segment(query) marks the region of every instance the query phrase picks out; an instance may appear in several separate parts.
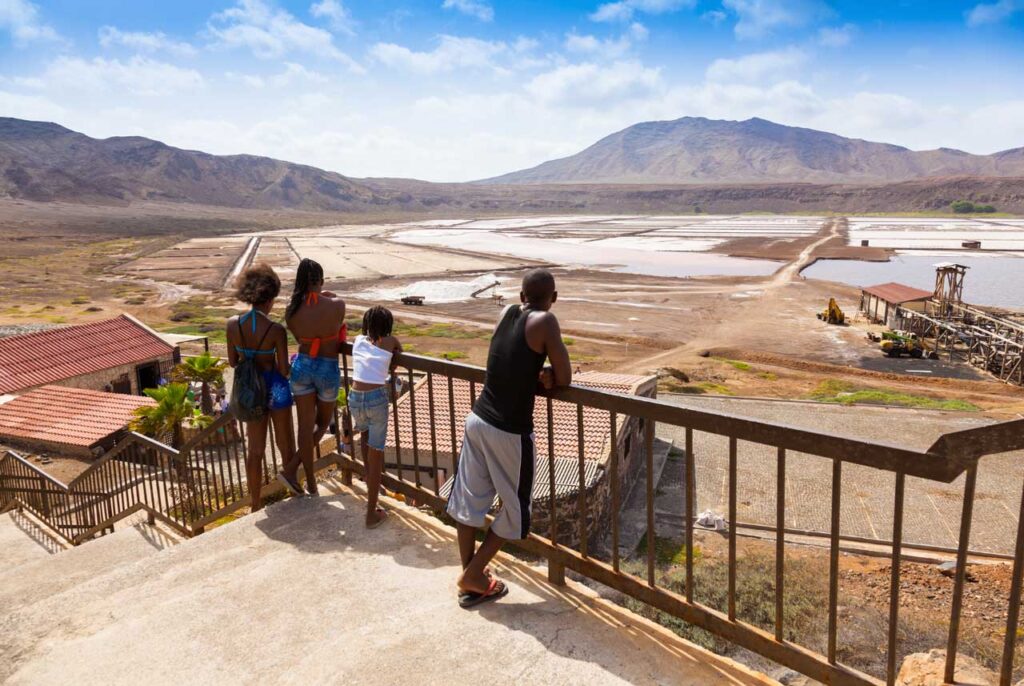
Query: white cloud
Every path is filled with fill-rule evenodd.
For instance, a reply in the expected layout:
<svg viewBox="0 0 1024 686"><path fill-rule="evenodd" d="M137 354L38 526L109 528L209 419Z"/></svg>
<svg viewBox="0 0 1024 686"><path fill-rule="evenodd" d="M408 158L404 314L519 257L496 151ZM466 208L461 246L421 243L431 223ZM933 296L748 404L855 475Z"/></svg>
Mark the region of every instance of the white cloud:
<svg viewBox="0 0 1024 686"><path fill-rule="evenodd" d="M564 47L569 51L582 53L598 51L602 45L602 41L593 35L581 35L574 32L567 34Z"/></svg>
<svg viewBox="0 0 1024 686"><path fill-rule="evenodd" d="M391 43L378 43L372 47L370 53L378 61L389 66L423 74L433 74L461 69L490 69L504 74L508 70L497 62L497 58L509 52L509 46L503 42L492 42L474 38L442 35L436 48L430 51L414 51L404 46Z"/></svg>
<svg viewBox="0 0 1024 686"><path fill-rule="evenodd" d="M326 30L303 23L286 11L272 6L261 0L239 0L235 6L213 16L206 27L216 46L227 48L246 48L262 59L278 58L291 53L305 53L346 64L352 72L362 73L362 67L334 45L332 34Z"/></svg>
<svg viewBox="0 0 1024 686"><path fill-rule="evenodd" d="M310 13L315 17L327 20L333 30L352 36L355 35L354 22L348 10L340 0L320 0L310 6Z"/></svg>
<svg viewBox="0 0 1024 686"><path fill-rule="evenodd" d="M444 0L442 7L445 9L453 9L459 12L476 18L484 22L491 22L494 18L494 11L492 6L488 3L481 0Z"/></svg>
<svg viewBox="0 0 1024 686"><path fill-rule="evenodd" d="M1024 0L1000 0L992 3L980 3L966 13L967 26L976 27L988 24L999 23L1019 11L1024 11Z"/></svg>
<svg viewBox="0 0 1024 686"><path fill-rule="evenodd" d="M848 46L856 32L856 26L848 23L841 26L835 27L822 27L818 32L818 43L823 46L836 48Z"/></svg>
<svg viewBox="0 0 1024 686"><path fill-rule="evenodd" d="M60 93L64 91L73 92L103 93L114 92L145 96L161 96L198 90L204 87L206 81L199 72L135 55L129 61L111 60L97 57L90 60L74 57L60 57L49 64L40 78L46 91Z"/></svg>
<svg viewBox="0 0 1024 686"><path fill-rule="evenodd" d="M68 113L65 108L44 97L0 90L0 100L3 104L4 116L30 120L40 120L58 122L65 120Z"/></svg>
<svg viewBox="0 0 1024 686"><path fill-rule="evenodd" d="M524 53L533 51L541 45L538 40L524 36L519 36L512 45L513 50L518 53Z"/></svg>
<svg viewBox="0 0 1024 686"><path fill-rule="evenodd" d="M633 22L627 31L617 38L600 39L590 34L582 35L573 31L566 35L564 46L567 51L575 53L592 54L608 58L620 57L631 49L635 42L641 42L647 39L649 33L644 25L638 22Z"/></svg>
<svg viewBox="0 0 1024 686"><path fill-rule="evenodd" d="M268 76L252 74L237 74L229 71L226 75L230 79L240 81L254 88L263 88L269 86L281 89L298 83L314 84L324 84L329 82L329 78L323 74L309 69L298 63L290 62L285 65L284 71Z"/></svg>
<svg viewBox="0 0 1024 686"><path fill-rule="evenodd" d="M23 45L36 41L61 41L59 34L50 26L42 22L39 16L39 11L37 6L27 0L0 0L0 29L8 31L17 45Z"/></svg>
<svg viewBox="0 0 1024 686"><path fill-rule="evenodd" d="M663 87L659 69L647 67L637 61L620 61L607 65L600 65L593 63L568 64L534 77L526 86L528 93L546 102L578 107L585 107L603 103L622 104L624 101L649 96Z"/></svg>
<svg viewBox="0 0 1024 686"><path fill-rule="evenodd" d="M792 72L804 63L807 55L797 47L790 47L783 50L764 52L745 55L734 59L717 59L707 68L706 76L709 81L720 82L744 82L757 81L767 78L777 77Z"/></svg>
<svg viewBox="0 0 1024 686"><path fill-rule="evenodd" d="M649 32L645 25L639 22L634 22L630 25L629 34L632 39L639 42L646 40L649 35Z"/></svg>
<svg viewBox="0 0 1024 686"><path fill-rule="evenodd" d="M779 29L786 28L797 28L806 25L815 19L830 15L830 10L818 0L723 0L722 5L737 15L738 19L734 30L737 38L744 39L762 38Z"/></svg>
<svg viewBox="0 0 1024 686"><path fill-rule="evenodd" d="M701 19L708 22L717 27L727 19L728 15L724 12L720 10L711 10L705 12L701 15Z"/></svg>
<svg viewBox="0 0 1024 686"><path fill-rule="evenodd" d="M696 0L619 0L602 4L589 16L591 20L599 22L626 21L631 20L636 13L660 14L679 10L685 8L693 8L696 4Z"/></svg>
<svg viewBox="0 0 1024 686"><path fill-rule="evenodd" d="M197 53L196 48L187 42L175 41L161 32L123 32L112 26L102 26L98 33L100 45L106 48L117 45L123 46L142 52L150 52L165 51L181 56L191 56Z"/></svg>

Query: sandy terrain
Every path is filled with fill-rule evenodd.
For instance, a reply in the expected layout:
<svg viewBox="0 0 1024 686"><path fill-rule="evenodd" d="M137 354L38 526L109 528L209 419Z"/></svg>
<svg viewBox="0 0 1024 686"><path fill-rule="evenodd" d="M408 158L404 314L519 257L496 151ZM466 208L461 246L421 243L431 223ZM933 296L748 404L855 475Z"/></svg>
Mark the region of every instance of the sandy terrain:
<svg viewBox="0 0 1024 686"><path fill-rule="evenodd" d="M225 275L239 258L246 246L248 239L243 237L226 236L214 238L194 238L130 262L120 267L119 271L136 276L142 276L166 282L184 283L212 290L220 287Z"/></svg>

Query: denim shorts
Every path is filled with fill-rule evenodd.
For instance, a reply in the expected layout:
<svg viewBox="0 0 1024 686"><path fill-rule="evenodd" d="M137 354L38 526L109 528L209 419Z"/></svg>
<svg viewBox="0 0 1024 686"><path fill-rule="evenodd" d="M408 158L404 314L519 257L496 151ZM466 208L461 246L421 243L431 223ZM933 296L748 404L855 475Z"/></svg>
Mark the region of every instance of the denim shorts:
<svg viewBox="0 0 1024 686"><path fill-rule="evenodd" d="M290 408L293 404L293 399L288 380L275 367L263 371L263 376L267 390L267 407L272 411Z"/></svg>
<svg viewBox="0 0 1024 686"><path fill-rule="evenodd" d="M336 402L340 385L340 368L338 359L334 357L311 357L300 352L295 358L291 369L290 382L292 394L297 397L308 395L315 392L319 400L323 402Z"/></svg>
<svg viewBox="0 0 1024 686"><path fill-rule="evenodd" d="M348 396L348 405L352 420L354 433L368 432L367 446L376 450L385 451L389 414L389 395L387 387L381 387L370 391L362 391L350 390Z"/></svg>

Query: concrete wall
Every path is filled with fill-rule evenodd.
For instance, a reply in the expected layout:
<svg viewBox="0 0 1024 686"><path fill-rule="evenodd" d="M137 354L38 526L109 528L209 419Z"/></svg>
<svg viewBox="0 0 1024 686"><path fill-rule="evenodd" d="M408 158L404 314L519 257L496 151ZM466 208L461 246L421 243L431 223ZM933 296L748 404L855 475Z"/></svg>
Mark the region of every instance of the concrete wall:
<svg viewBox="0 0 1024 686"><path fill-rule="evenodd" d="M137 368L155 362L159 363L160 375L167 378L174 366L173 356L169 353L165 356L127 365L123 365L92 373L53 382L50 385L103 391L108 384L113 385L119 380L127 377L130 384L131 393L137 395L141 394L138 384ZM24 393L32 389L30 388L18 390L18 393ZM68 354L74 354L73 350Z"/></svg>
<svg viewBox="0 0 1024 686"><path fill-rule="evenodd" d="M892 328L897 328L898 324L895 314L898 307L924 313L926 301L914 301L901 304L888 303L884 300L866 292L862 292L861 310L872 322L884 324Z"/></svg>
<svg viewBox="0 0 1024 686"><path fill-rule="evenodd" d="M644 458L644 421L633 417L628 417L620 421L617 438L618 447L619 505L621 509L633 487L645 488L645 484L636 484ZM597 480L586 492L586 532L590 545L610 534L612 523L612 495L610 461L610 450L601 459L601 468ZM556 517L557 543L578 548L584 532L580 509L579 492L556 498ZM546 497L541 503L535 503L531 521L531 530L543 536L549 536L551 508ZM534 493L535 498L544 494Z"/></svg>

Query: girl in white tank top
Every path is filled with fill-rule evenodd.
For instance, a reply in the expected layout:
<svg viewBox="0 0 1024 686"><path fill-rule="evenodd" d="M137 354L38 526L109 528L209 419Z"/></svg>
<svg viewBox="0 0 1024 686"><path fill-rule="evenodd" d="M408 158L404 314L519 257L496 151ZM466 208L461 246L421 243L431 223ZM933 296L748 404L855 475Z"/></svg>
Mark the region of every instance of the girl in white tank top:
<svg viewBox="0 0 1024 686"><path fill-rule="evenodd" d="M402 352L401 343L392 335L393 323L392 313L384 307L376 306L364 312L361 334L356 337L353 346L353 383L348 398L348 407L352 420L353 432L360 435L360 449L366 467L365 474L368 498L367 503L366 524L367 528L375 528L385 521L386 512L377 506L380 487L389 416L390 386L388 381L394 366L395 356Z"/></svg>

